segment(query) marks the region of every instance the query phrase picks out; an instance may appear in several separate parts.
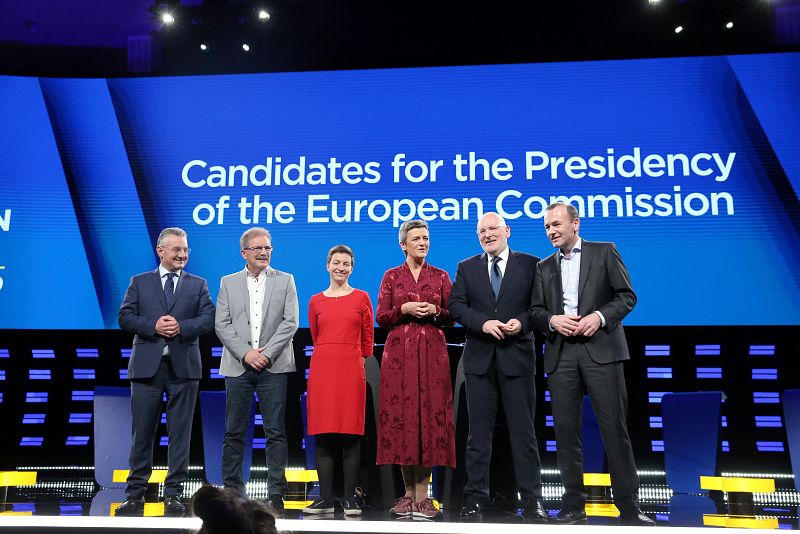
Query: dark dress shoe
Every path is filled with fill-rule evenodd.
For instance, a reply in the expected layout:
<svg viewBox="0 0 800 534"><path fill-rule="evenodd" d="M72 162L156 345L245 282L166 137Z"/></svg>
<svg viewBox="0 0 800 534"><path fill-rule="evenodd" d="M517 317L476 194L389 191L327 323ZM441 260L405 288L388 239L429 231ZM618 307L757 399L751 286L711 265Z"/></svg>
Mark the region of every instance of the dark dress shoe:
<svg viewBox="0 0 800 534"><path fill-rule="evenodd" d="M115 516L126 517L142 517L144 513L144 505L145 501L143 497L137 498L129 498L115 509Z"/></svg>
<svg viewBox="0 0 800 534"><path fill-rule="evenodd" d="M179 496L175 495L164 497L164 517L184 517L186 513L186 507Z"/></svg>
<svg viewBox="0 0 800 534"><path fill-rule="evenodd" d="M474 521L478 522L482 520L482 511L483 507L478 503L472 502L468 502L463 504L460 513L460 517L462 521Z"/></svg>
<svg viewBox="0 0 800 534"><path fill-rule="evenodd" d="M270 512L277 518L285 518L284 503L284 498L280 495L276 494L268 497L268 498L264 503Z"/></svg>
<svg viewBox="0 0 800 534"><path fill-rule="evenodd" d="M621 511L619 520L620 524L626 526L656 526L655 522L647 516L642 513L638 508L630 511Z"/></svg>
<svg viewBox="0 0 800 534"><path fill-rule="evenodd" d="M584 509L576 509L574 510L562 509L554 516L549 519L549 523L556 524L570 525L575 524L587 524L587 517Z"/></svg>
<svg viewBox="0 0 800 534"><path fill-rule="evenodd" d="M548 515L541 501L536 499L530 499L532 500L527 500L522 503L522 516L526 523L546 523L548 520Z"/></svg>

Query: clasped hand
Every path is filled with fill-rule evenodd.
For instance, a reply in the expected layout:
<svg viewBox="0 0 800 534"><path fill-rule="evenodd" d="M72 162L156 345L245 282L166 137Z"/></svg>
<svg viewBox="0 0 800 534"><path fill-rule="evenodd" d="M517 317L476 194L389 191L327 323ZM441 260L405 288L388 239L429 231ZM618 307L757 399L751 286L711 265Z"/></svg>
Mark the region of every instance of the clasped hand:
<svg viewBox="0 0 800 534"><path fill-rule="evenodd" d="M254 369L260 371L270 367L271 363L268 357L263 353L267 350L267 346L249 350L243 358L244 362Z"/></svg>
<svg viewBox="0 0 800 534"><path fill-rule="evenodd" d="M180 326L178 322L173 316L166 315L159 318L155 326L156 333L165 338L172 338L180 334Z"/></svg>
<svg viewBox="0 0 800 534"><path fill-rule="evenodd" d="M522 330L522 326L519 320L512 318L508 322L504 323L498 320L487 320L482 327L482 331L487 334L491 335L497 339L501 340L508 336L516 335Z"/></svg>
<svg viewBox="0 0 800 534"><path fill-rule="evenodd" d="M404 314L419 318L434 315L436 315L437 311L436 305L426 302L409 301L401 305L401 312Z"/></svg>
<svg viewBox="0 0 800 534"><path fill-rule="evenodd" d="M556 315L552 316L550 323L553 329L564 336L583 336L590 337L594 335L601 326L601 320L597 313L591 313L585 316L565 315Z"/></svg>

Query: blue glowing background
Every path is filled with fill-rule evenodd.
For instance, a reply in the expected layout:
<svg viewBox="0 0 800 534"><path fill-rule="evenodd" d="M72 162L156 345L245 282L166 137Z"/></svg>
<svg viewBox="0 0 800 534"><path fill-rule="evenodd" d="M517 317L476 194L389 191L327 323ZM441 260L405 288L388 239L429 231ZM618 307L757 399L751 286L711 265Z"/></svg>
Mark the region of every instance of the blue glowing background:
<svg viewBox="0 0 800 534"><path fill-rule="evenodd" d="M520 192L503 203L512 231L510 247L544 257L553 253L539 219L520 212L527 197L611 195L673 193L677 185L684 196L697 193L692 209L701 208L701 199L723 191L733 199L734 213L715 215L583 217L581 235L588 240L615 241L630 271L640 302L625 322L630 325L800 325L800 253L796 244L800 235L800 54L766 55L497 66L191 77L88 80L0 77L0 290L0 328L73 329L116 328L116 314L130 276L156 267L153 240L163 226L185 227L193 251L187 270L206 278L215 298L220 277L243 267L237 239L244 229L236 205L240 198L292 203L296 209L293 222L265 224L273 234L273 266L296 275L304 327L307 299L328 285L324 254L332 244L347 243L357 252L352 284L370 292L375 305L382 272L404 261L392 221L308 223L308 195L330 195L330 200L366 200L480 198L488 212L503 191ZM570 178L562 170L556 180L543 170L526 179L525 152L534 150L565 158L631 154L635 146L647 154L736 153L728 179L719 183L709 176ZM224 167L264 165L269 156L293 164L302 156L311 162L379 162L380 183L287 186L187 187L181 169L193 159ZM477 215L444 222L433 210L431 263L454 273L458 260L481 251L474 232ZM451 160L471 152L490 161L507 157L514 169L509 179L457 181ZM407 161L443 160L436 182L393 182L392 158L405 152ZM192 214L198 204L215 204L223 194L231 197L222 223L199 224ZM192 180L204 179L210 171L196 167L189 173Z"/></svg>

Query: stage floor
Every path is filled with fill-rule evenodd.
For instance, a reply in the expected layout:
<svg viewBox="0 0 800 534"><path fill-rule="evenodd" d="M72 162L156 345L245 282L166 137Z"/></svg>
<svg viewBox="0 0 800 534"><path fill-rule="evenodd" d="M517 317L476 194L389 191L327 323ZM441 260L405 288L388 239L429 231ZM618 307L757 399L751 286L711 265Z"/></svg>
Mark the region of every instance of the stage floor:
<svg viewBox="0 0 800 534"><path fill-rule="evenodd" d="M97 534L101 532L120 531L139 531L169 533L183 533L196 531L202 525L198 518L175 519L171 518L120 518L74 517L48 518L15 516L17 517L0 517L0 529L22 532L69 532ZM277 520L277 527L280 532L315 533L345 532L378 534L389 533L432 534L486 534L487 525L443 522L391 522L368 520L342 522L333 520L307 521L291 519ZM537 532L548 531L553 534L576 534L590 528L597 534L609 534L618 533L621 527L612 525L572 526L536 525ZM491 526L492 534L519 534L531 532L531 525L519 524L496 524ZM625 534L645 534L653 531L646 527L624 527ZM670 532L677 534L697 534L698 529L691 527L673 527Z"/></svg>
<svg viewBox="0 0 800 534"><path fill-rule="evenodd" d="M201 520L195 518L165 518L161 517L123 518L110 517L112 507L124 499L124 489L99 489L94 482L91 468L54 469L40 470L36 485L9 488L0 513L0 530L7 532L76 532L102 532L111 530L128 529L167 532L184 532L199 529ZM663 484L663 476L646 476L642 477L640 499L642 511L655 520L659 527L669 527L677 531L714 526L798 530L798 511L800 495L784 480L774 493L753 495L755 522L726 517L731 511L724 494L698 495L676 495ZM285 519L278 519L278 530L296 532L445 533L468 534L486 531L488 522L493 534L505 534L530 529L515 512L499 502L496 510L486 512L482 524L460 523L457 509L450 510L443 506L443 518L435 521L420 519L394 519L381 507L369 506L359 518L345 517L340 513L329 516L304 516L300 510L287 509ZM543 488L545 508L553 515L558 511L561 485L546 481ZM608 516L589 517L588 523L599 531L618 527L617 518ZM257 478L248 484L248 493L252 498L265 499L266 481ZM192 495L202 484L200 477L191 477L185 488L185 495ZM155 494L147 498L150 513L159 514L159 496ZM537 524L536 528L558 528L561 534L583 526L569 527ZM626 527L626 531L635 534L636 527Z"/></svg>

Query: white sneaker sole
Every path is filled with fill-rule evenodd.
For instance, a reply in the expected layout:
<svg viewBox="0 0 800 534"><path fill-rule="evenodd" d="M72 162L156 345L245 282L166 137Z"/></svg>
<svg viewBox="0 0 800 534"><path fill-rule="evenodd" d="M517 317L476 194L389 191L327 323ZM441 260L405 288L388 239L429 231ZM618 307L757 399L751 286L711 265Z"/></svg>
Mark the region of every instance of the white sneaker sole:
<svg viewBox="0 0 800 534"><path fill-rule="evenodd" d="M394 510L390 510L390 514L394 516L401 517L408 517L413 515L414 513L413 511L403 512L398 512Z"/></svg>
<svg viewBox="0 0 800 534"><path fill-rule="evenodd" d="M422 512L412 512L411 515L415 518L425 519L432 520L436 519L441 518L443 514L440 510L437 514L433 515L427 515Z"/></svg>

